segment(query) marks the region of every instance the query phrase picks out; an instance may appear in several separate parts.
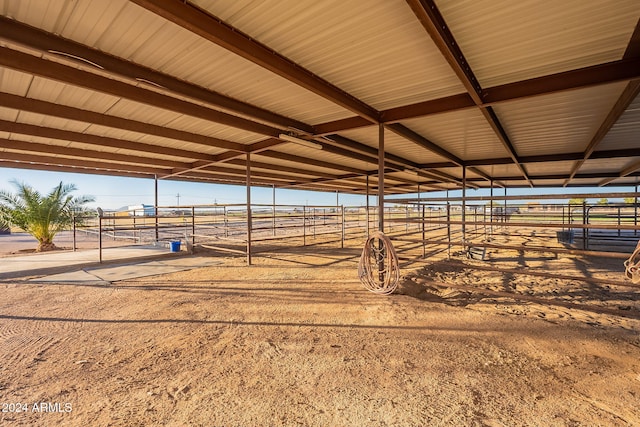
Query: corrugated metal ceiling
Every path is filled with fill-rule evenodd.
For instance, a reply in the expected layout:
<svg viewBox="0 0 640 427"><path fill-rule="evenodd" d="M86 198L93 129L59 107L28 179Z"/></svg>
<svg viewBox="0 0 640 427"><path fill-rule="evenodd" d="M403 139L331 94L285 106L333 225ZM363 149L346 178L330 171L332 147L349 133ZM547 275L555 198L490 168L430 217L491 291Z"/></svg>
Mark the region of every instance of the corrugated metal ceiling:
<svg viewBox="0 0 640 427"><path fill-rule="evenodd" d="M584 151L593 136L612 108L625 86L625 82L608 85L604 85L572 91L568 91L503 103L495 107L518 153L523 156L538 154L543 145L546 154L565 153L575 151Z"/></svg>
<svg viewBox="0 0 640 427"><path fill-rule="evenodd" d="M434 49L433 42L425 37L416 37L422 30L409 8L405 7L401 1L371 0L364 2L347 2L340 0L285 2L256 2L251 0L226 2L200 0L194 3L280 53L377 109L381 110L460 93L465 89L440 54Z"/></svg>
<svg viewBox="0 0 640 427"><path fill-rule="evenodd" d="M634 0L565 0L561 1L549 0L465 0L456 2L437 0L436 3L482 86L488 87L579 68L615 60L621 58L628 44L638 19L638 3Z"/></svg>
<svg viewBox="0 0 640 427"><path fill-rule="evenodd" d="M87 167L107 173L152 176L161 170L160 178L242 183L245 152L253 152L254 182L270 185L310 187L365 193L367 174L372 187L376 181L379 124L384 125L388 193L462 187L462 167L467 167L467 185L472 187L536 185L633 184L640 178L640 101L640 10L635 0L495 1L372 0L367 2L311 1L118 0L107 2L96 0L0 0L0 140L0 160L32 167L77 170L84 153ZM321 151L277 139L284 132L322 144ZM131 156L133 168L126 170L123 156Z"/></svg>

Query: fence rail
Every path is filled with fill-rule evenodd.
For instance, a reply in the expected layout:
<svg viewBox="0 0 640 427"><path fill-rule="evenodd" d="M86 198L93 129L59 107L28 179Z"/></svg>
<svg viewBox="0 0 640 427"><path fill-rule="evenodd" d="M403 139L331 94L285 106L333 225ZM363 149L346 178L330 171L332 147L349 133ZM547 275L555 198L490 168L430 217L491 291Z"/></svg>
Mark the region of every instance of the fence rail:
<svg viewBox="0 0 640 427"><path fill-rule="evenodd" d="M377 229L378 219L377 207L347 206L253 205L249 213L244 205L159 206L140 211L104 212L99 217L79 218L74 226L74 250L78 233L97 236L100 253L107 242L112 246L120 242L124 245L165 245L169 248L171 242L180 241L189 252L200 248L240 254L315 244L338 244L340 248L345 248L345 241L355 241L359 246L368 236L370 231ZM435 250L446 251L449 256L453 247L467 251L479 247L513 250L509 245L496 242L495 236L509 234L514 235L531 234L543 238L556 237L565 250L555 249L558 253L599 255L604 252L618 252L618 258L632 249L640 235L636 204L586 205L555 204L527 205L502 203L498 206L491 204L464 204L446 203L430 203L425 198L418 203L397 204L384 208L385 232L398 242L405 242L412 251L421 245L423 257ZM518 248L527 251L535 251L539 249L534 246Z"/></svg>

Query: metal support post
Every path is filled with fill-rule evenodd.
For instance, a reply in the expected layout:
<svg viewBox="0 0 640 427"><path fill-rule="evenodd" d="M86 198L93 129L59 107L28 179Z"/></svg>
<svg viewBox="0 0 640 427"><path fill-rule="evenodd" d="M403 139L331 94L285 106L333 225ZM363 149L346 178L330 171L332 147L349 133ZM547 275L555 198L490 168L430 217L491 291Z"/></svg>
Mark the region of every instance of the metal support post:
<svg viewBox="0 0 640 427"><path fill-rule="evenodd" d="M99 263L102 263L103 259L102 256L102 215L100 215L99 218L99 228L98 232L99 238Z"/></svg>
<svg viewBox="0 0 640 427"><path fill-rule="evenodd" d="M247 256L247 266L252 264L251 242L252 224L251 199L251 176L250 155L249 151L246 155L246 198L247 220L247 236L246 234L247 242L246 250Z"/></svg>
<svg viewBox="0 0 640 427"><path fill-rule="evenodd" d="M582 205L582 226L586 225L587 221L586 203L586 199L584 199ZM586 250L587 246L588 233L588 229L585 227L582 228L583 240L583 250Z"/></svg>
<svg viewBox="0 0 640 427"><path fill-rule="evenodd" d="M76 242L76 228L77 230L76 223L76 217L74 213L72 220L73 222L73 250L75 253L77 245Z"/></svg>
<svg viewBox="0 0 640 427"><path fill-rule="evenodd" d="M342 227L341 236L341 248L344 248L345 232L345 212L344 205L342 205L341 208Z"/></svg>
<svg viewBox="0 0 640 427"><path fill-rule="evenodd" d="M272 185L272 218L273 236L277 235L276 234L276 198L275 185L276 184Z"/></svg>
<svg viewBox="0 0 640 427"><path fill-rule="evenodd" d="M461 228L462 236L462 243L463 251L466 250L466 168L464 165L462 168L462 209L461 220L462 224Z"/></svg>
<svg viewBox="0 0 640 427"><path fill-rule="evenodd" d="M154 205L155 227L155 241L158 242L159 240L159 232L158 211L158 182L157 175L154 175Z"/></svg>
<svg viewBox="0 0 640 427"><path fill-rule="evenodd" d="M425 206L421 206L422 208L422 219L421 223L422 231L422 240L423 258L427 257L426 256L426 252L425 235Z"/></svg>
<svg viewBox="0 0 640 427"><path fill-rule="evenodd" d="M490 200L489 204L490 208L490 223L491 223L489 231L489 236L492 237L493 233L493 218L494 220L493 211L494 204L493 195L493 191L494 189L493 184L493 180L491 180L490 183Z"/></svg>
<svg viewBox="0 0 640 427"><path fill-rule="evenodd" d="M448 256L450 259L451 255L451 207L449 202L448 201L446 205L447 223L447 230L448 250Z"/></svg>
<svg viewBox="0 0 640 427"><path fill-rule="evenodd" d="M228 226L227 211L226 206L223 206L223 220L225 233L225 237L228 237Z"/></svg>
<svg viewBox="0 0 640 427"><path fill-rule="evenodd" d="M370 209L369 192L369 175L367 175L366 178L366 237L368 240L369 236L370 215L369 211Z"/></svg>
<svg viewBox="0 0 640 427"><path fill-rule="evenodd" d="M385 152L384 129L384 125L379 123L379 136L378 159L378 227L378 231L384 232L384 172Z"/></svg>
<svg viewBox="0 0 640 427"><path fill-rule="evenodd" d="M194 252L195 242L195 208L196 207L192 206L192 226L191 244L191 248L190 253L192 253Z"/></svg>
<svg viewBox="0 0 640 427"><path fill-rule="evenodd" d="M637 195L638 191L638 184L636 184L635 187L635 191L636 195L634 198L634 225L636 228L634 231L634 236L637 235L638 231L637 227L638 225L638 199Z"/></svg>

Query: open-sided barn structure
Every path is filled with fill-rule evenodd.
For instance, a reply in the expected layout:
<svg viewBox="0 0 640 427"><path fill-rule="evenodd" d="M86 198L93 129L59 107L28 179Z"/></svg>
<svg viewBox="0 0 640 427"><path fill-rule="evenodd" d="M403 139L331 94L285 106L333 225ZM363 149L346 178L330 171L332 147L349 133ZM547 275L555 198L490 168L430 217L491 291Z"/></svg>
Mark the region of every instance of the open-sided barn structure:
<svg viewBox="0 0 640 427"><path fill-rule="evenodd" d="M430 0L308 1L51 0L26 1L0 0L0 166L223 183L246 183L254 185L360 193L376 189L383 171L385 194L497 186L513 187L635 185L640 177L640 81L640 8L636 0L596 1L434 1ZM379 164L379 148L383 148L384 162Z"/></svg>
<svg viewBox="0 0 640 427"><path fill-rule="evenodd" d="M462 189L462 241L465 237L466 188L547 187L625 185L637 188L640 177L640 8L637 1L395 1L262 1L94 0L0 1L0 166L218 183L247 185L247 212L251 212L251 185L378 195L378 211L383 212L386 195L419 194L436 190ZM251 251L251 215L247 215L248 255ZM384 230L384 215L379 215L378 228Z"/></svg>
<svg viewBox="0 0 640 427"><path fill-rule="evenodd" d="M32 254L19 258L33 270L10 276L1 265L18 262L3 242L0 253L0 364L7 367L0 382L0 424L93 425L639 425L640 367L640 224L640 0L0 0L0 167L147 178L156 182L156 206L130 206L131 213L101 211L84 230L85 248L99 239L100 264L59 276ZM237 205L157 206L158 179L245 185L247 202ZM377 196L377 206L339 206L275 206L275 191L282 188ZM146 240L177 269L155 262L102 260L103 237L113 246ZM157 243L165 241L174 252L195 246L247 256L247 260L203 252L202 257L175 257ZM251 186L272 188L273 205L251 204ZM512 188L536 189L582 187L580 196L537 191L507 192ZM568 198L602 197L602 204L565 203ZM375 292L396 295L380 299L361 289L358 279ZM593 194L597 186L616 187L616 193ZM250 269L251 253L265 252ZM524 205L526 192L537 199ZM29 413L18 402L32 402Z"/></svg>

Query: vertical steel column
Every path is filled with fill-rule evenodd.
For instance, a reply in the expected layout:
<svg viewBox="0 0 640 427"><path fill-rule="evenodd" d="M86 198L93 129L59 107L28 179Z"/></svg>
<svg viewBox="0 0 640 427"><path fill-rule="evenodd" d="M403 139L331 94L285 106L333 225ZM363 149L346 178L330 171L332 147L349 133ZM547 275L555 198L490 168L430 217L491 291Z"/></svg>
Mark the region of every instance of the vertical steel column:
<svg viewBox="0 0 640 427"><path fill-rule="evenodd" d="M451 256L451 206L449 201L448 200L448 189L447 191L446 213L447 219L447 229L448 251L448 258L452 257Z"/></svg>
<svg viewBox="0 0 640 427"><path fill-rule="evenodd" d="M378 231L384 232L384 169L385 155L384 132L384 126L381 122L379 125L379 136L378 159Z"/></svg>
<svg viewBox="0 0 640 427"><path fill-rule="evenodd" d="M378 209L379 213L378 222L378 231L384 234L384 166L385 160L384 125L380 122L379 127L378 165ZM379 256L377 260L378 268L378 279L381 284L384 279L385 263L384 256ZM381 255L383 252L383 243L380 239L378 249Z"/></svg>
<svg viewBox="0 0 640 427"><path fill-rule="evenodd" d="M272 212L273 216L272 218L273 236L277 235L276 234L276 197L275 184L273 184L272 187Z"/></svg>
<svg viewBox="0 0 640 427"><path fill-rule="evenodd" d="M418 213L419 215L421 211L424 213L424 210L421 209L421 198L420 183L418 183L418 195L417 200L418 204L417 209L418 207ZM422 222L421 220L422 224L424 220L424 214L422 216ZM420 230L420 222L418 225L418 230Z"/></svg>
<svg viewBox="0 0 640 427"><path fill-rule="evenodd" d="M74 213L72 220L73 222L73 252L75 252L77 248L76 239L76 217Z"/></svg>
<svg viewBox="0 0 640 427"><path fill-rule="evenodd" d="M369 230L370 220L369 211L370 207L369 194L369 175L367 175L366 178L366 237L368 240L369 236Z"/></svg>
<svg viewBox="0 0 640 427"><path fill-rule="evenodd" d="M312 215L313 236L314 241L316 237L316 209L314 206L311 211Z"/></svg>
<svg viewBox="0 0 640 427"><path fill-rule="evenodd" d="M582 208L582 221L583 229L582 227L583 246L582 250L587 250L588 245L587 244L588 237L588 232L589 230L583 225L586 225L588 221L587 211L586 204L586 199L583 199ZM570 229L571 233L574 230Z"/></svg>
<svg viewBox="0 0 640 427"><path fill-rule="evenodd" d="M426 256L426 248L424 240L425 240L425 207L421 203L421 190L420 183L418 183L418 199L417 197L418 203L418 215L420 216L420 220L418 224L418 230L422 229L422 240L423 258L427 257Z"/></svg>
<svg viewBox="0 0 640 427"><path fill-rule="evenodd" d="M251 153L247 152L246 157L246 196L247 218L247 249L246 247L247 255L247 265L252 265L251 248L251 240L252 224L251 201L251 175L250 158L250 154Z"/></svg>
<svg viewBox="0 0 640 427"><path fill-rule="evenodd" d="M478 223L477 225L478 219L478 207L477 205L473 205L474 215L473 213L474 230L474 234L473 232L474 237L478 235Z"/></svg>
<svg viewBox="0 0 640 427"><path fill-rule="evenodd" d="M423 258L427 257L426 256L426 252L425 235L425 206L421 206L419 204L419 208L421 207L422 217L421 225L422 227L422 240Z"/></svg>
<svg viewBox="0 0 640 427"><path fill-rule="evenodd" d="M340 216L338 216L338 210L340 206L340 199L338 196L338 190L336 190L336 210L335 208L336 214L336 224L337 228L340 228Z"/></svg>
<svg viewBox="0 0 640 427"><path fill-rule="evenodd" d="M405 233L408 233L409 215L409 205L408 203L405 207Z"/></svg>
<svg viewBox="0 0 640 427"><path fill-rule="evenodd" d="M494 195L493 191L494 189L493 184L493 180L491 180L490 183L490 204L489 202L490 208L490 220L491 224L490 226L489 233L490 237L492 237L493 231L493 210L494 204L493 195Z"/></svg>
<svg viewBox="0 0 640 427"><path fill-rule="evenodd" d="M228 237L228 225L227 210L226 206L223 206L223 220L225 233L225 237Z"/></svg>
<svg viewBox="0 0 640 427"><path fill-rule="evenodd" d="M503 226L504 227L503 230L505 233L507 230L507 223L506 225L507 219L507 188L505 185L504 190L504 198L505 196L504 202L504 206L502 214Z"/></svg>
<svg viewBox="0 0 640 427"><path fill-rule="evenodd" d="M339 194L338 190L335 191L336 195L336 206L335 211L336 225L338 229L340 229L340 225L339 206Z"/></svg>
<svg viewBox="0 0 640 427"><path fill-rule="evenodd" d="M158 213L158 182L157 175L154 175L154 201L155 231L155 241L157 242L159 239L159 234Z"/></svg>
<svg viewBox="0 0 640 427"><path fill-rule="evenodd" d="M192 210L192 224L191 248L190 253L192 254L194 253L195 241L195 206L192 206L191 210Z"/></svg>
<svg viewBox="0 0 640 427"><path fill-rule="evenodd" d="M638 199L637 195L638 191L638 184L636 184L635 187L635 192L636 194L634 204L634 225L636 228L634 231L634 236L637 235L638 229L637 230L638 220Z"/></svg>
<svg viewBox="0 0 640 427"><path fill-rule="evenodd" d="M102 263L103 260L102 255L102 231L103 217L101 213L99 216L99 234L98 232L99 238L99 263Z"/></svg>
<svg viewBox="0 0 640 427"><path fill-rule="evenodd" d="M617 217L617 225L620 226L621 224L621 209L619 206L617 209L618 212ZM622 236L621 235L621 230L622 229L618 228L618 237Z"/></svg>
<svg viewBox="0 0 640 427"><path fill-rule="evenodd" d="M461 220L462 224L461 228L462 238L462 245L463 251L466 250L466 168L464 165L462 168L462 207Z"/></svg>
<svg viewBox="0 0 640 427"><path fill-rule="evenodd" d="M345 209L343 204L341 207L341 210L342 226L341 233L341 248L344 248L345 232L346 234L345 225L345 220L346 222L345 215Z"/></svg>

